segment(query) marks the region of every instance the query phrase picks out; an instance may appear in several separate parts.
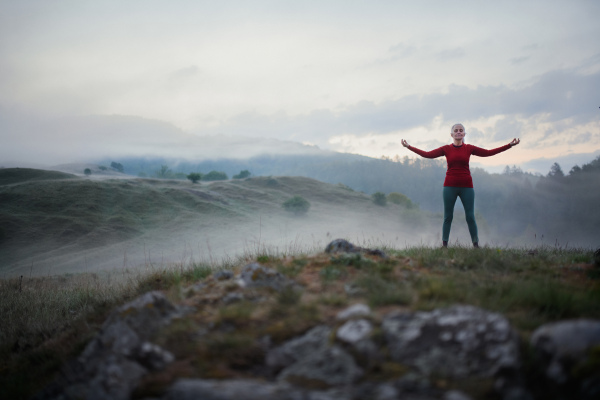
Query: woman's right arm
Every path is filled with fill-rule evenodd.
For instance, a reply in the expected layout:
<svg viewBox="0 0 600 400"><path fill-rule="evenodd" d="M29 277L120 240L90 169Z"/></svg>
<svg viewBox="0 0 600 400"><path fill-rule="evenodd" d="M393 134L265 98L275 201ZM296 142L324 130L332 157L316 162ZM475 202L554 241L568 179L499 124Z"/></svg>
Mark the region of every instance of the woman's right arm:
<svg viewBox="0 0 600 400"><path fill-rule="evenodd" d="M407 140L402 139L401 141L402 145L417 154L423 157L433 159L444 155L443 147L438 148L431 151L424 151L409 145L406 141Z"/></svg>

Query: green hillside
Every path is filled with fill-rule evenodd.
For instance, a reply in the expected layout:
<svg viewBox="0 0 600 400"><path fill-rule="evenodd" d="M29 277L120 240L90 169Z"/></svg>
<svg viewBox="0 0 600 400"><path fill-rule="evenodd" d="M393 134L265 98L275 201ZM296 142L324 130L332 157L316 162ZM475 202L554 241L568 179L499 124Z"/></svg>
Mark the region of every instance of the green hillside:
<svg viewBox="0 0 600 400"><path fill-rule="evenodd" d="M26 168L2 168L0 171L0 185L8 185L22 183L31 181L57 180L62 179L76 179L78 178L74 175L57 171L51 171Z"/></svg>
<svg viewBox="0 0 600 400"><path fill-rule="evenodd" d="M314 234L323 229L333 234L336 228L349 223L354 225L357 232L366 228L352 213L368 219L375 224L377 220L396 222L398 232L402 232L402 222L426 217L417 211L393 204L385 208L374 205L369 196L339 185L332 185L301 177L265 177L197 184L188 181L145 179L114 179L98 180L79 178L64 174L32 170L1 170L4 183L0 188L0 273L14 275L23 273L76 272L85 269L107 269L146 263L148 250L163 255L185 242L194 243L195 249L209 240L210 250L234 252L248 240L262 240L268 236L281 236L277 230L285 230L293 240L297 230ZM296 195L304 196L312 205L311 211L301 219L290 215L281 206L284 201ZM324 229L321 224L328 220L332 224ZM120 258L117 262L109 257Z"/></svg>

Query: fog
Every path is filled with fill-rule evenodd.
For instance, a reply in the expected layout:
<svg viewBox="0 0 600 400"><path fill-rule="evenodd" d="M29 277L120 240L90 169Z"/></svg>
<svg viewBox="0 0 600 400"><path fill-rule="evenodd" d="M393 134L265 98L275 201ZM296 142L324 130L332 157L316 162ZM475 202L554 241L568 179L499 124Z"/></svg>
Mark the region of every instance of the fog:
<svg viewBox="0 0 600 400"><path fill-rule="evenodd" d="M222 158L243 159L263 154L311 154L319 151L317 147L304 145L300 143L275 139L220 135L202 137L185 132L171 124L160 121L128 116L98 116L51 118L24 114L7 115L0 110L0 140L6 144L0 147L0 165L5 167L34 165L43 166L79 162L90 162L108 157L115 159L136 156L157 156L191 160Z"/></svg>
<svg viewBox="0 0 600 400"><path fill-rule="evenodd" d="M216 218L200 215L197 220L176 226L166 226L144 232L133 238L94 248L83 248L75 242L66 243L34 256L23 254L19 261L0 270L2 278L23 275L35 276L87 272L130 272L140 270L165 268L203 264L217 267L256 259L257 255L266 254L279 257L303 254L311 255L323 252L327 244L334 239L344 238L359 246L374 248L384 246L400 249L411 246L429 245L434 246L438 244L439 230L429 219L415 216L404 219L395 212L382 208L381 212L367 213L342 209L334 205L312 202L311 210L304 216L287 216L277 209L274 213L265 212L243 218Z"/></svg>

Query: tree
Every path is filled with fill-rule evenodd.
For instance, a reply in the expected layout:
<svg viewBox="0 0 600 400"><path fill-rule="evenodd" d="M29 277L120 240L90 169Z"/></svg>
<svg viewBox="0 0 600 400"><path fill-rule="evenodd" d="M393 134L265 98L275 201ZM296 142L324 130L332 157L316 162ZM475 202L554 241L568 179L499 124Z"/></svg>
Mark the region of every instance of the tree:
<svg viewBox="0 0 600 400"><path fill-rule="evenodd" d="M155 176L159 178L166 179L170 177L172 173L171 174L170 168L166 165L161 165L161 168L155 172Z"/></svg>
<svg viewBox="0 0 600 400"><path fill-rule="evenodd" d="M571 169L569 173L569 175L574 175L580 173L582 170L583 169L576 164Z"/></svg>
<svg viewBox="0 0 600 400"><path fill-rule="evenodd" d="M232 178L235 179L243 179L248 177L252 174L247 170L243 170L238 174L233 176Z"/></svg>
<svg viewBox="0 0 600 400"><path fill-rule="evenodd" d="M112 163L111 161L111 168L112 168L117 171L122 173L124 172L124 168L122 164L113 161Z"/></svg>
<svg viewBox="0 0 600 400"><path fill-rule="evenodd" d="M215 171L214 170L202 176L202 180L207 181L227 180L228 178L227 174L225 172Z"/></svg>
<svg viewBox="0 0 600 400"><path fill-rule="evenodd" d="M309 201L304 198L300 196L296 195L289 199L284 202L282 206L286 211L291 212L297 215L305 214L309 210L311 205L310 205Z"/></svg>
<svg viewBox="0 0 600 400"><path fill-rule="evenodd" d="M551 177L558 178L564 177L564 173L563 173L562 169L559 164L555 162L551 167L547 177Z"/></svg>
<svg viewBox="0 0 600 400"><path fill-rule="evenodd" d="M387 195L387 200L395 204L401 205L405 207L410 209L412 208L416 208L416 205L405 195L400 193L394 192L391 193Z"/></svg>
<svg viewBox="0 0 600 400"><path fill-rule="evenodd" d="M371 195L372 199L375 204L381 206L385 206L387 203L387 199L385 193L381 192L376 192Z"/></svg>
<svg viewBox="0 0 600 400"><path fill-rule="evenodd" d="M193 182L191 183L196 183L202 178L202 174L197 172L193 172L187 175L187 179Z"/></svg>
<svg viewBox="0 0 600 400"><path fill-rule="evenodd" d="M92 172L90 168L86 168L84 169L84 173L86 176L90 176L92 173Z"/></svg>

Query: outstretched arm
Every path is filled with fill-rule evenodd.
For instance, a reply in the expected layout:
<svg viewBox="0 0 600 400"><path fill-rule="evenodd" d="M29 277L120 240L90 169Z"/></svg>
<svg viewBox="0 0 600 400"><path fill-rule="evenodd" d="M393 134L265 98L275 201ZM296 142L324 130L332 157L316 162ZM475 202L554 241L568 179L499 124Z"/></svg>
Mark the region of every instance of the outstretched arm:
<svg viewBox="0 0 600 400"><path fill-rule="evenodd" d="M410 150L423 157L428 158L436 158L444 155L443 148L441 147L437 149L430 151L425 151L421 150L409 145L406 140L402 139L401 141L402 145Z"/></svg>
<svg viewBox="0 0 600 400"><path fill-rule="evenodd" d="M477 147L476 146L472 146L472 150L471 154L482 157L485 157L492 156L499 153L507 150L514 146L519 144L520 140L515 138L515 139L508 144L494 149L489 150Z"/></svg>

